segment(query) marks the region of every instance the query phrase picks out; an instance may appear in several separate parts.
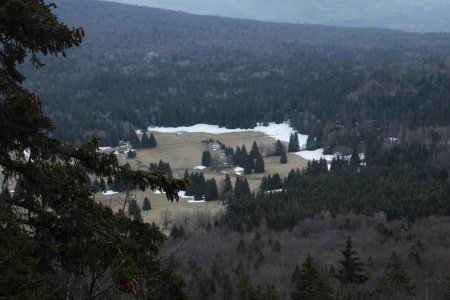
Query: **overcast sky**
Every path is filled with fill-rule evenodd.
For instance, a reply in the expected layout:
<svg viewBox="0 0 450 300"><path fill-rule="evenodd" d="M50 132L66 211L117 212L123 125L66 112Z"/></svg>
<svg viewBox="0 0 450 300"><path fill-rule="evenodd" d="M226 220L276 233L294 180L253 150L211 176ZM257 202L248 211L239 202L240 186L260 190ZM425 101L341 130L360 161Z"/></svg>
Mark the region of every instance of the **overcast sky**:
<svg viewBox="0 0 450 300"><path fill-rule="evenodd" d="M450 0L314 0L109 0L111 1L177 10L191 13L253 19L267 21L298 23L305 23L367 27L373 26L391 28L410 31L450 31Z"/></svg>

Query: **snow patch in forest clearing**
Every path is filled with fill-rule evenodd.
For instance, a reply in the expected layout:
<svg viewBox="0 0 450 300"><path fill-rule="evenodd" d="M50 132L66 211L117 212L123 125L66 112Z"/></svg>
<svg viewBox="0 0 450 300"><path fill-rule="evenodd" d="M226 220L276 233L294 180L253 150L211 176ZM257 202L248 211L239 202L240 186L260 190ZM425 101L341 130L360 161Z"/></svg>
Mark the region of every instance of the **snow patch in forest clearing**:
<svg viewBox="0 0 450 300"><path fill-rule="evenodd" d="M241 176L243 171L245 170L243 168L238 166L239 167L234 168L233 170L234 170L236 175Z"/></svg>
<svg viewBox="0 0 450 300"><path fill-rule="evenodd" d="M312 150L306 150L293 153L294 154L299 156L307 160L319 160L322 158L326 158L324 159L330 161L335 157L337 156L333 155L324 155L323 152L324 149L322 148L318 148L320 149Z"/></svg>
<svg viewBox="0 0 450 300"><path fill-rule="evenodd" d="M112 190L108 189L109 190L105 190L101 193L104 195L114 195L119 193Z"/></svg>
<svg viewBox="0 0 450 300"><path fill-rule="evenodd" d="M195 201L194 196L187 196L185 193L185 191L180 191L178 194L179 197L183 199L187 199L187 202L190 203L204 203L206 202L203 197L201 200L196 200Z"/></svg>
<svg viewBox="0 0 450 300"><path fill-rule="evenodd" d="M169 127L148 127L148 130L157 132L166 133L174 133L178 134L181 132L188 132L192 133L201 132L212 134L220 134L227 133L252 131L255 132L260 132L277 140L285 142L289 142L290 134L295 133L295 130L286 122L278 124L272 122L267 126L258 125L254 128L250 129L228 129L217 125L203 124L198 124L191 126ZM305 145L307 140L307 135L298 134L299 139L299 143L301 147Z"/></svg>
<svg viewBox="0 0 450 300"><path fill-rule="evenodd" d="M195 166L194 169L199 170L203 170L207 168L208 167L202 166Z"/></svg>
<svg viewBox="0 0 450 300"><path fill-rule="evenodd" d="M141 129L137 129L136 131L135 129L135 133L139 135L144 133L142 131Z"/></svg>
<svg viewBox="0 0 450 300"><path fill-rule="evenodd" d="M104 151L109 150L112 148L108 146L106 147L98 147L99 150Z"/></svg>

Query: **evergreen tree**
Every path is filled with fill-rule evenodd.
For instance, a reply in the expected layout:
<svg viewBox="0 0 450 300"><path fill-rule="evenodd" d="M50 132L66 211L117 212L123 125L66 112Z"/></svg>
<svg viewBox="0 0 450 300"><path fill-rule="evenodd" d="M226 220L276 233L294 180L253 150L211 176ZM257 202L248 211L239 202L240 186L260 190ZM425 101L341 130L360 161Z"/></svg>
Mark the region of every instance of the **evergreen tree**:
<svg viewBox="0 0 450 300"><path fill-rule="evenodd" d="M236 149L234 156L234 163L235 165L239 165L241 160L241 150L239 146L237 146Z"/></svg>
<svg viewBox="0 0 450 300"><path fill-rule="evenodd" d="M404 266L400 256L394 251L391 256L387 265L383 276L377 280L377 292L383 295L389 299L397 299L414 295L414 285L412 282L409 274L406 267Z"/></svg>
<svg viewBox="0 0 450 300"><path fill-rule="evenodd" d="M261 155L260 155L256 158L255 165L255 170L254 168L255 173L263 173L265 172L265 168L264 161Z"/></svg>
<svg viewBox="0 0 450 300"><path fill-rule="evenodd" d="M162 175L146 171L133 171L127 165L121 166L114 154L98 152L99 140L94 138L76 147L62 142L52 136L53 123L43 112L43 105L38 96L29 92L21 83L25 78L16 67L30 55L32 63L37 66L43 65L40 59L42 55L65 55L69 48L80 45L84 36L84 29L70 29L52 13L53 5L40 0L5 0L0 5L0 139L0 166L5 178L19 178L23 180L25 195L20 201L10 201L8 193L2 192L0 198L0 255L3 259L0 265L0 282L1 296L10 299L40 298L45 299L79 298L75 294L80 291L64 290L55 274L68 275L90 283L81 298L91 299L100 297L115 298L119 294L145 293L155 298L164 298L166 290L171 290L173 299L183 299L183 281L157 259L158 247L166 238L156 226L132 221L128 218L115 215L111 209L96 202L91 192L86 188L93 175L103 178L122 178L134 189L160 188L166 190L168 198L173 200L178 198L178 191L186 188L187 182L180 180L174 180ZM9 180L3 180L1 191L9 190ZM16 211L27 211L27 218L18 215ZM107 278L108 286L101 285ZM28 148L29 157L23 153ZM96 294L103 289L103 294ZM143 284L137 285L138 280Z"/></svg>
<svg viewBox="0 0 450 300"><path fill-rule="evenodd" d="M127 158L132 159L136 157L137 155L135 150L129 150L127 153Z"/></svg>
<svg viewBox="0 0 450 300"><path fill-rule="evenodd" d="M205 201L209 201L218 200L218 193L217 186L216 182L214 178L213 178L206 181L205 196Z"/></svg>
<svg viewBox="0 0 450 300"><path fill-rule="evenodd" d="M364 263L361 260L356 251L353 247L352 241L349 235L345 243L345 247L342 252L343 258L340 262L341 268L338 273L338 279L341 284L361 284L367 281L368 279L366 272Z"/></svg>
<svg viewBox="0 0 450 300"><path fill-rule="evenodd" d="M196 200L202 200L206 190L206 182L202 172L198 173L193 173L190 175L190 179L191 185L186 191L186 195L194 196L195 201Z"/></svg>
<svg viewBox="0 0 450 300"><path fill-rule="evenodd" d="M286 164L288 161L286 152L283 150L283 152L281 154L280 159L280 163L282 164Z"/></svg>
<svg viewBox="0 0 450 300"><path fill-rule="evenodd" d="M275 151L274 155L277 156L282 156L285 151L283 146L280 140L277 140L276 144L275 145Z"/></svg>
<svg viewBox="0 0 450 300"><path fill-rule="evenodd" d="M361 162L359 156L358 152L356 148L353 148L353 151L351 156L349 165L354 168L358 168L359 167Z"/></svg>
<svg viewBox="0 0 450 300"><path fill-rule="evenodd" d="M136 200L134 199L132 200L131 200L129 205L128 208L128 215L134 219L135 220L142 222L142 218L140 208L138 205Z"/></svg>
<svg viewBox="0 0 450 300"><path fill-rule="evenodd" d="M240 157L239 166L243 168L245 174L251 174L252 172L252 164L247 153L245 146L242 146L241 151Z"/></svg>
<svg viewBox="0 0 450 300"><path fill-rule="evenodd" d="M332 163L331 161L330 171L339 171L344 170L347 166L348 168L348 164L346 160L341 158L339 155L337 158L333 158Z"/></svg>
<svg viewBox="0 0 450 300"><path fill-rule="evenodd" d="M207 151L203 151L202 155L201 164L202 166L209 167L213 164L213 159L210 152L210 151L205 150Z"/></svg>
<svg viewBox="0 0 450 300"><path fill-rule="evenodd" d="M148 197L145 197L143 203L143 208L141 208L145 211L148 211L152 209L150 199L149 201Z"/></svg>
<svg viewBox="0 0 450 300"><path fill-rule="evenodd" d="M254 169L255 167L255 159L256 159L261 156L259 149L256 143L256 141L253 142L252 148L248 156L251 164L251 168Z"/></svg>
<svg viewBox="0 0 450 300"><path fill-rule="evenodd" d="M270 188L267 187L269 186L268 183L268 177L272 176L270 174L266 177L267 176L263 176L263 177L260 184L260 190L262 191L266 191Z"/></svg>
<svg viewBox="0 0 450 300"><path fill-rule="evenodd" d="M225 177L225 183L224 192L228 192L233 190L232 186L231 179L228 173L227 173Z"/></svg>
<svg viewBox="0 0 450 300"><path fill-rule="evenodd" d="M312 256L308 254L305 260L302 265L301 270L297 265L292 276L292 281L294 288L290 295L293 300L301 300L305 299L312 300L320 300L333 299L331 286L326 275L321 271L319 266Z"/></svg>
<svg viewBox="0 0 450 300"><path fill-rule="evenodd" d="M157 147L157 142L155 137L154 137L153 133L151 133L148 144L149 146L149 148L153 148Z"/></svg>
<svg viewBox="0 0 450 300"><path fill-rule="evenodd" d="M169 163L161 160L157 163L159 164L154 163L152 164L151 162L150 166L150 170L157 170L165 173L170 177L172 177L172 171Z"/></svg>
<svg viewBox="0 0 450 300"><path fill-rule="evenodd" d="M141 141L141 147L144 148L150 148L150 141L146 133L145 132L142 134Z"/></svg>
<svg viewBox="0 0 450 300"><path fill-rule="evenodd" d="M290 136L288 148L288 152L296 152L300 151L300 147L298 138L298 134L295 132L296 133L292 133Z"/></svg>
<svg viewBox="0 0 450 300"><path fill-rule="evenodd" d="M225 154L227 159L227 163L230 164L234 164L235 160L235 156L233 148L229 147L228 146L225 150Z"/></svg>
<svg viewBox="0 0 450 300"><path fill-rule="evenodd" d="M128 137L126 138L130 141L129 142L134 149L138 149L141 148L141 143L138 136L137 135L134 131L131 131Z"/></svg>
<svg viewBox="0 0 450 300"><path fill-rule="evenodd" d="M245 178L237 177L236 180L234 191L234 196L237 198L241 197L243 195L250 195L251 193L248 183L247 179Z"/></svg>
<svg viewBox="0 0 450 300"><path fill-rule="evenodd" d="M328 164L326 160L322 157L321 157L319 161L320 167L320 173L322 174L326 174L328 171Z"/></svg>
<svg viewBox="0 0 450 300"><path fill-rule="evenodd" d="M228 201L232 196L233 192L233 188L229 174L226 174L224 181L224 187L223 185L222 193L220 199L224 201Z"/></svg>

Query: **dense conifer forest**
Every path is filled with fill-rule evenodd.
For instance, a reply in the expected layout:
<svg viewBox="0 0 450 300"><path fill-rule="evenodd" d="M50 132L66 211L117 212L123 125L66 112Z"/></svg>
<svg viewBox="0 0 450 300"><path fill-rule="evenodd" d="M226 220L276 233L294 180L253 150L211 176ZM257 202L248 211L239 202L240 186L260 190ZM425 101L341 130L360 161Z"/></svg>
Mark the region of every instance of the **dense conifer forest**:
<svg viewBox="0 0 450 300"><path fill-rule="evenodd" d="M299 132L310 135L308 148L328 147L333 152L342 145L353 147L372 143L374 138L392 138L411 142L433 129L437 134L435 142L442 146L448 142L448 129L450 118L448 49L450 45L450 35L446 33L417 34L388 30L343 28L322 26L281 24L198 16L150 8L141 8L113 3L84 0L75 2L60 0L58 14L70 24L83 24L87 33L83 48L70 54L69 58L57 64L48 59L44 74L30 72L26 84L45 99L46 110L57 124L55 135L77 145L95 133L104 145L115 145L119 139L132 140L135 129L143 129L149 125L172 126L207 123L234 128L251 128L258 122L290 120Z"/></svg>

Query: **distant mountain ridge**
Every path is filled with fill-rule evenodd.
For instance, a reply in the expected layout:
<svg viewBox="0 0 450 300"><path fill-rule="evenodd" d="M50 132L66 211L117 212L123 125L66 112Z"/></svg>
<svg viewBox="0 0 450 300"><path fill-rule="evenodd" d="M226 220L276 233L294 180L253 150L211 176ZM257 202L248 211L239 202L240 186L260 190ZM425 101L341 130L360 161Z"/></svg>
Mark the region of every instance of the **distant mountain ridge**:
<svg viewBox="0 0 450 300"><path fill-rule="evenodd" d="M210 15L266 21L296 23L332 25L362 27L375 27L395 29L413 32L433 32L450 31L450 2L443 0L416 0L412 1L398 0L343 0L339 1L331 0L312 1L306 0L286 0L282 1L272 0L178 0L109 0L116 2L162 8L204 15Z"/></svg>

